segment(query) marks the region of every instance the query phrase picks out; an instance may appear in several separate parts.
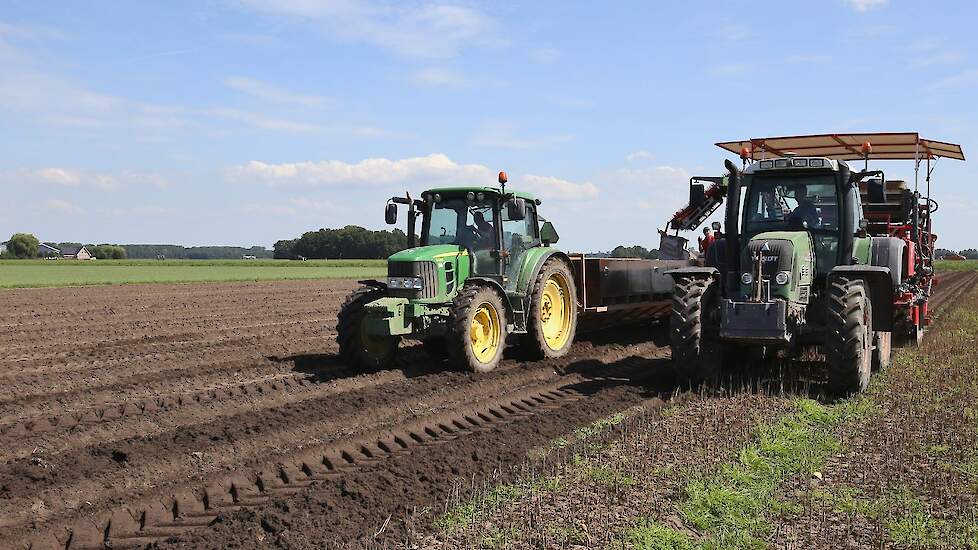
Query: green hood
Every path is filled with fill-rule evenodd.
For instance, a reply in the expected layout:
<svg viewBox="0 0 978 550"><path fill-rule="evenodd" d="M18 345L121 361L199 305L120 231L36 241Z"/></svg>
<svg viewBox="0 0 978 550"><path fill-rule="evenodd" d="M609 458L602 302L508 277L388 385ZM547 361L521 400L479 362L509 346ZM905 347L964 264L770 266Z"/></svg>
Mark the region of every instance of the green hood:
<svg viewBox="0 0 978 550"><path fill-rule="evenodd" d="M441 257L455 256L460 253L467 254L466 249L458 245L446 244L410 248L396 253L390 256L388 260L392 262L402 262L425 261L437 259Z"/></svg>

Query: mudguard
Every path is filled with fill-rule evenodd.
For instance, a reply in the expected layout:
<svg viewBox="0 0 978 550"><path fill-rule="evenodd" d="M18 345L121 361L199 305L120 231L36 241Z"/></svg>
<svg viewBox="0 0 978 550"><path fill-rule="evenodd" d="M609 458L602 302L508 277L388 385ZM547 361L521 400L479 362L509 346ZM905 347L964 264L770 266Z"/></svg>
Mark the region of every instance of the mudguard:
<svg viewBox="0 0 978 550"><path fill-rule="evenodd" d="M872 237L870 265L874 266L889 267L892 283L894 288L898 288L902 282L903 274L903 268L904 252L906 248L906 241L895 237Z"/></svg>
<svg viewBox="0 0 978 550"><path fill-rule="evenodd" d="M894 315L893 310L894 288L889 267L860 265L844 265L833 268L830 273L830 277L838 276L853 279L861 279L866 282L869 290L873 316L873 331L892 331L893 327Z"/></svg>

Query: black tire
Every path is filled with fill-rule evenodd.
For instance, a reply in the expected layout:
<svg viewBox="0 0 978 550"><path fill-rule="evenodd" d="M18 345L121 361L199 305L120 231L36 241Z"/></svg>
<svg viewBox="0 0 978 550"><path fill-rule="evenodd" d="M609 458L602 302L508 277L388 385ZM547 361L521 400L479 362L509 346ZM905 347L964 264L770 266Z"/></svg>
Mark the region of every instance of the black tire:
<svg viewBox="0 0 978 550"><path fill-rule="evenodd" d="M891 360L892 338L892 332L875 331L872 369L875 371L881 371L885 370L890 366Z"/></svg>
<svg viewBox="0 0 978 550"><path fill-rule="evenodd" d="M367 287L361 287L350 294L344 302L339 311L336 329L340 357L348 364L367 370L389 368L394 362L400 338L391 336L387 337L385 349L380 352L371 353L370 349L364 344L362 326L364 318L364 305L384 296L384 290Z"/></svg>
<svg viewBox="0 0 978 550"><path fill-rule="evenodd" d="M872 368L872 350L873 340L871 303L863 280L836 277L829 280L826 328L826 354L829 390L836 398L844 398L862 391L868 386Z"/></svg>
<svg viewBox="0 0 978 550"><path fill-rule="evenodd" d="M577 301L576 286L570 266L562 258L552 257L545 262L538 274L532 287L532 291L527 322L527 334L521 338L521 346L533 358L537 359L562 357L567 354L573 343L577 326ZM569 296L567 313L569 314L569 325L566 329L566 334L561 335L562 342L555 347L551 347L544 334L544 320L547 313L543 311L543 306L549 306L549 302L545 300L544 293L548 282L553 278L562 278L566 285L565 289Z"/></svg>
<svg viewBox="0 0 978 550"><path fill-rule="evenodd" d="M677 383L682 387L693 387L705 382L713 383L718 380L721 373L720 363L721 359L715 311L718 301L718 288L715 280L699 277L679 277L674 286L670 324L670 341L672 357L672 367Z"/></svg>
<svg viewBox="0 0 978 550"><path fill-rule="evenodd" d="M424 351L428 354L431 359L437 362L444 361L448 356L446 345L445 338L440 336L435 336L424 339L422 343Z"/></svg>
<svg viewBox="0 0 978 550"><path fill-rule="evenodd" d="M492 370L498 365L505 347L507 331L507 310L499 293L492 288L480 285L465 285L453 301L450 314L448 332L445 339L449 360L459 368L467 369L479 373L484 373ZM487 357L480 358L473 344L472 333L473 319L483 306L489 307L496 312L498 332L494 333L497 341L494 352Z"/></svg>

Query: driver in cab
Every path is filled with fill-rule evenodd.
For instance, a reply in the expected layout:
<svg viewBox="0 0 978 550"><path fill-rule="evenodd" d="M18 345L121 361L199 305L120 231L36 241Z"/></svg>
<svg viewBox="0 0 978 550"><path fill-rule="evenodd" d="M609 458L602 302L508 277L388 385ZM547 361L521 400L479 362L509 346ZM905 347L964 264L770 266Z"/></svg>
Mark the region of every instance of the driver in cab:
<svg viewBox="0 0 978 550"><path fill-rule="evenodd" d="M819 225L819 214L814 202L808 194L806 185L802 184L795 187L795 197L798 203L788 216L788 222L792 225L802 226L807 228Z"/></svg>

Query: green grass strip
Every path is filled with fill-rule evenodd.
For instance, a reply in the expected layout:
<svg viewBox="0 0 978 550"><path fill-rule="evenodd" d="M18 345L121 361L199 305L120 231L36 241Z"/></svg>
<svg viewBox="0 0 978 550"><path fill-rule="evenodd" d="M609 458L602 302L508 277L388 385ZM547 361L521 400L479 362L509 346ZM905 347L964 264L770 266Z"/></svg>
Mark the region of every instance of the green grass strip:
<svg viewBox="0 0 978 550"><path fill-rule="evenodd" d="M775 424L762 426L757 440L741 450L737 460L724 465L715 475L689 479L679 510L686 522L706 536L695 540L683 533L649 520L640 520L627 534L628 541L635 548L653 550L670 548L685 549L749 549L766 547L763 537L771 532L770 513L780 507L775 497L778 488L786 478L797 475L811 475L824 466L827 457L839 450L840 444L832 430L850 415L859 414L862 410L851 403L825 406L811 400L803 399L796 402L797 412L781 419Z"/></svg>

